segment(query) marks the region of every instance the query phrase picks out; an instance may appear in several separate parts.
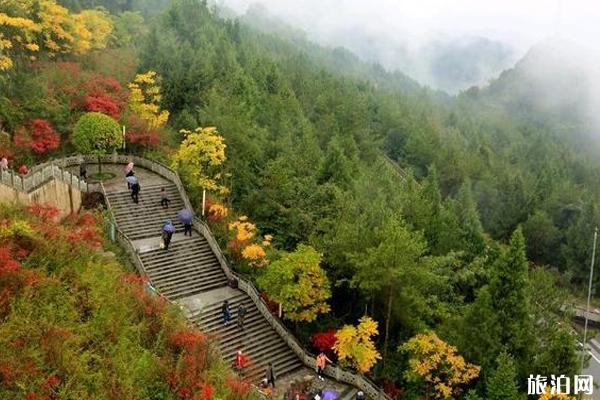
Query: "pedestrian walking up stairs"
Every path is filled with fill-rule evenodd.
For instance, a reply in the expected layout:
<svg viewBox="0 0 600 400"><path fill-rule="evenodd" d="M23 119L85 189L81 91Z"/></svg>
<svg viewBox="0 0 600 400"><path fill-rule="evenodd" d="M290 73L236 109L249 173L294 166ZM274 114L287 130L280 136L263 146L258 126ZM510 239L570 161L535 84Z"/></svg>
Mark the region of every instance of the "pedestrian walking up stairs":
<svg viewBox="0 0 600 400"><path fill-rule="evenodd" d="M111 207L119 228L130 240L135 240L153 237L160 236L162 227L165 221L169 219L173 222L177 232L183 232L183 227L177 217L178 211L184 207L184 203L175 184L155 185L151 185L147 187L142 186L139 197L139 204L134 204L125 183L123 183L123 190L111 191L107 192L107 198ZM168 197L171 201L168 208L164 209L161 204L161 189L164 187Z"/></svg>
<svg viewBox="0 0 600 400"><path fill-rule="evenodd" d="M221 302L215 302L191 314L190 318L202 331L216 335L221 344L221 348L225 360L233 364L236 356L237 350L242 349L249 359L245 374L255 381L260 380L267 364L271 362L277 375L283 376L301 368L303 364L296 354L291 350L287 344L269 324L260 312L250 297L238 289L228 300L232 313L232 320L228 325L224 325L221 310ZM237 326L238 308L240 304L244 306L247 312L244 319L243 330Z"/></svg>

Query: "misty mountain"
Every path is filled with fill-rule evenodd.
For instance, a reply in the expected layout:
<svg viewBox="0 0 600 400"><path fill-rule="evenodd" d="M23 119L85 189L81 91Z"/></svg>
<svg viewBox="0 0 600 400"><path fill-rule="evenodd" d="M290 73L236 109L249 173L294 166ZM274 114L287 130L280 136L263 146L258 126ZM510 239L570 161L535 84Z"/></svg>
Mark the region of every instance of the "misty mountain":
<svg viewBox="0 0 600 400"><path fill-rule="evenodd" d="M431 86L451 93L455 93L470 86L485 84L492 78L497 76L500 72L513 64L514 60L514 51L505 44L482 37L472 36L465 36L453 39L448 38L433 40L421 47L418 51L408 62L404 70L416 79Z"/></svg>
<svg viewBox="0 0 600 400"><path fill-rule="evenodd" d="M478 36L462 36L438 35L425 38L396 37L378 32L370 32L362 27L350 26L342 26L324 36L302 31L279 18L272 15L264 5L255 2L240 19L247 25L266 33L272 33L294 40L296 44L305 43L304 48L313 48L313 43L307 46L309 40L328 47L339 48L338 53L345 53L340 60L334 62L336 70L345 69L347 57L357 57L369 63L404 76L406 83L413 80L423 85L452 94L473 86L487 84L490 79L497 77L501 71L514 65L516 58L515 52L509 45ZM223 16L232 17L234 12L221 6ZM416 85L410 84L413 89Z"/></svg>
<svg viewBox="0 0 600 400"><path fill-rule="evenodd" d="M600 103L600 97L598 93L600 78L599 60L593 53L572 43L558 39L549 39L536 45L511 69L504 71L498 78L482 89L471 88L460 97L464 100L478 104L479 108L488 111L500 111L513 116L522 121L531 122L543 127L563 131L571 135L590 133L593 126L598 126L597 107Z"/></svg>
<svg viewBox="0 0 600 400"><path fill-rule="evenodd" d="M237 19L251 31L259 32L270 35L275 35L297 50L300 50L324 68L329 71L349 77L353 77L361 79L367 79L378 85L393 89L398 89L408 92L420 92L424 89L421 84L407 75L400 71L388 71L377 61L366 61L345 47L320 45L309 38L307 33L286 23L282 20L270 14L264 5L256 3L249 7L244 16L239 16L232 10L222 5L218 6L219 15L227 19ZM435 93L431 94L441 98L446 98L446 94L439 92Z"/></svg>

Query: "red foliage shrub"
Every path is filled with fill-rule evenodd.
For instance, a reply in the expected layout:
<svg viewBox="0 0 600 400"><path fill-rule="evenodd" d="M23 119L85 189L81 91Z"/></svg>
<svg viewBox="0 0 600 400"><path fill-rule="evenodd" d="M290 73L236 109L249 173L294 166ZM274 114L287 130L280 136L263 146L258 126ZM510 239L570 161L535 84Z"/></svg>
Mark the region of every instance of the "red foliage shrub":
<svg viewBox="0 0 600 400"><path fill-rule="evenodd" d="M159 146L161 137L158 131L149 128L145 121L134 115L130 115L127 120L126 140L128 144L148 148L156 148Z"/></svg>
<svg viewBox="0 0 600 400"><path fill-rule="evenodd" d="M242 253L243 249L247 246L248 242L248 240L238 240L237 238L233 238L228 241L227 246L228 251L229 250L230 254L236 258L241 258Z"/></svg>
<svg viewBox="0 0 600 400"><path fill-rule="evenodd" d="M320 352L324 352L328 354L328 355L332 353L333 346L335 345L336 339L336 330L327 330L329 331L320 332L316 333L311 336L311 343L314 348Z"/></svg>
<svg viewBox="0 0 600 400"><path fill-rule="evenodd" d="M98 248L102 245L102 236L96 219L93 214L88 212L74 216L76 219L74 228L70 230L67 236L68 243L82 243L93 249Z"/></svg>
<svg viewBox="0 0 600 400"><path fill-rule="evenodd" d="M23 127L17 128L13 140L17 149L28 149L39 155L44 155L53 150L57 149L60 144L60 137L55 131L48 121L41 119L33 119Z"/></svg>
<svg viewBox="0 0 600 400"><path fill-rule="evenodd" d="M172 335L169 342L177 350L184 350L190 353L197 351L204 348L207 344L206 336L202 332L196 331L186 330Z"/></svg>
<svg viewBox="0 0 600 400"><path fill-rule="evenodd" d="M13 259L9 248L5 246L0 247L0 277L5 274L17 270L21 267L20 263Z"/></svg>
<svg viewBox="0 0 600 400"><path fill-rule="evenodd" d="M384 392L389 396L394 399L399 397L399 396L403 394L403 390L397 387L394 382L388 380L384 380L383 385Z"/></svg>
<svg viewBox="0 0 600 400"><path fill-rule="evenodd" d="M61 380L57 375L50 375L46 380L45 385L47 388L51 388L60 384Z"/></svg>
<svg viewBox="0 0 600 400"><path fill-rule="evenodd" d="M157 131L149 130L151 131L135 132L131 132L131 131L126 134L126 138L127 142L131 144L140 146L151 149L154 149L158 147L160 143L160 135Z"/></svg>
<svg viewBox="0 0 600 400"><path fill-rule="evenodd" d="M167 382L174 392L182 399L211 399L213 390L205 381L204 373L208 365L209 346L205 335L197 331L185 330L173 334L169 339L169 343L178 355L176 366L167 376ZM211 397L202 397L209 393Z"/></svg>
<svg viewBox="0 0 600 400"><path fill-rule="evenodd" d="M37 273L33 271L23 269L20 263L14 259L8 246L0 246L0 320L8 313L12 300L26 287L36 284L39 280Z"/></svg>
<svg viewBox="0 0 600 400"><path fill-rule="evenodd" d="M200 392L196 397L194 400L212 400L214 392L214 388L209 384L208 383L205 383L201 384Z"/></svg>
<svg viewBox="0 0 600 400"><path fill-rule="evenodd" d="M226 380L226 387L231 390L231 399L236 400L241 400L247 397L250 392L251 388L251 383L247 380L234 376L229 376Z"/></svg>
<svg viewBox="0 0 600 400"><path fill-rule="evenodd" d="M84 101L85 103L84 107L86 111L93 112L99 112L107 115L115 119L118 119L121 111L121 107L112 97L105 93L101 93L96 95L90 95L86 96Z"/></svg>
<svg viewBox="0 0 600 400"><path fill-rule="evenodd" d="M39 204L35 204L28 207L27 211L35 217L41 220L45 224L52 222L57 222L60 211L55 207L49 205Z"/></svg>

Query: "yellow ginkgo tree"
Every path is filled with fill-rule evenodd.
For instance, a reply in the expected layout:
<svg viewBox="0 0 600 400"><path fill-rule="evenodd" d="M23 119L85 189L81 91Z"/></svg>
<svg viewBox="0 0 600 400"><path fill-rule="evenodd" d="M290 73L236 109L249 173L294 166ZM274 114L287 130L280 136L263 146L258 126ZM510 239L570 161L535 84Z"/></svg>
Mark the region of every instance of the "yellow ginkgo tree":
<svg viewBox="0 0 600 400"><path fill-rule="evenodd" d="M13 17L1 12L0 13L0 71L6 71L13 67L15 55L28 53L32 55L39 50L39 46L35 42L35 38L39 28L31 19L19 17Z"/></svg>
<svg viewBox="0 0 600 400"><path fill-rule="evenodd" d="M113 25L107 13L100 10L85 10L78 14L74 14L54 0L2 0L0 16L0 71L5 71L11 69L17 59L31 60L43 56L50 58L63 54L82 55L92 50L104 48L113 29Z"/></svg>
<svg viewBox="0 0 600 400"><path fill-rule="evenodd" d="M167 123L170 113L166 110L161 110L160 103L162 99L161 89L158 80L158 76L156 72L152 71L136 75L135 80L128 85L130 91L129 104L130 110L138 117L147 124L148 128L155 129L162 127Z"/></svg>
<svg viewBox="0 0 600 400"><path fill-rule="evenodd" d="M172 157L172 166L188 179L190 184L196 188L217 192L221 194L225 194L229 191L222 183L223 177L222 167L226 159L225 151L226 147L223 137L219 135L216 127L210 127L206 128L198 128L193 131L181 130L186 137Z"/></svg>
<svg viewBox="0 0 600 400"><path fill-rule="evenodd" d="M339 360L342 365L351 367L357 371L364 374L370 370L377 362L381 357L372 338L378 334L378 323L368 316L364 316L359 321L358 326L346 325L336 332L336 340L333 349Z"/></svg>
<svg viewBox="0 0 600 400"><path fill-rule="evenodd" d="M432 331L415 336L401 346L399 350L406 353L409 357L409 368L405 373L406 379L420 386L422 394L430 398L445 400L458 398L463 391L464 387L477 378L479 374L480 367L465 361L463 357L459 355L457 349L443 341Z"/></svg>

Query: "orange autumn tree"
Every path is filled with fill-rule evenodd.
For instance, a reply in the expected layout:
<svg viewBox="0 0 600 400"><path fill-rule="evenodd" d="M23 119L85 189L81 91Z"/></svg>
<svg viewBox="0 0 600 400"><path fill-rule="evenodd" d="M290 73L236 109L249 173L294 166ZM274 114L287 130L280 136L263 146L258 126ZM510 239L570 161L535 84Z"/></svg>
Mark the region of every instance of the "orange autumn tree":
<svg viewBox="0 0 600 400"><path fill-rule="evenodd" d="M409 369L404 373L407 381L415 383L421 387L421 394L436 399L445 400L457 398L462 394L463 388L479 376L480 367L466 362L463 357L459 355L456 348L443 341L433 332L416 335L398 349L409 355Z"/></svg>
<svg viewBox="0 0 600 400"><path fill-rule="evenodd" d="M359 321L358 326L347 325L336 332L336 340L333 349L339 360L342 365L349 366L361 373L366 373L376 364L377 360L381 359L381 356L377 350L372 338L378 334L378 323L369 317L364 315Z"/></svg>
<svg viewBox="0 0 600 400"><path fill-rule="evenodd" d="M256 225L250 222L246 216L240 216L237 221L231 222L228 226L229 230L232 236L228 244L228 248L231 252L233 256L240 258L246 261L250 267L263 267L268 264L267 255L265 249L270 246L272 239L272 235L265 235L259 244L256 235L257 229Z"/></svg>

